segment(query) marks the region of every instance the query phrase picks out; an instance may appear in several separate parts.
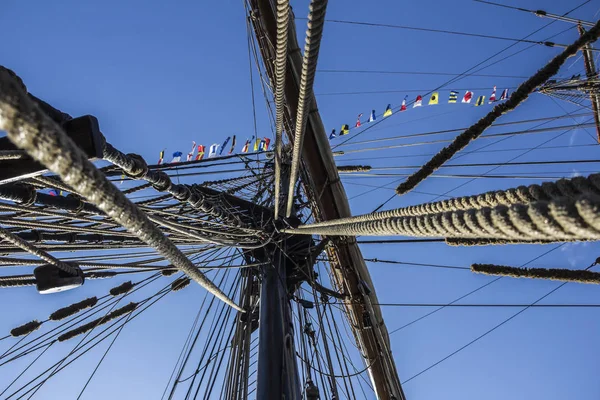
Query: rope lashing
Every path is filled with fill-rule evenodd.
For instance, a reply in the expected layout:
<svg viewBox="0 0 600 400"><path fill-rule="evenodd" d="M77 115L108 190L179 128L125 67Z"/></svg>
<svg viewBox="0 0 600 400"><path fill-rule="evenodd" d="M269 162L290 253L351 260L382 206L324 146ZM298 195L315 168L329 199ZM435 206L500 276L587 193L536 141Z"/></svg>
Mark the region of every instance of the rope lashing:
<svg viewBox="0 0 600 400"><path fill-rule="evenodd" d="M294 199L293 195L298 175L306 125L311 108L315 106L313 103L314 96L313 91L313 85L316 71L319 52L325 20L326 11L328 0L311 0L309 7L309 11L303 58L299 91L299 95L295 127L293 148L290 175L286 213L286 218L291 216Z"/></svg>
<svg viewBox="0 0 600 400"><path fill-rule="evenodd" d="M589 31L579 37L574 43L570 45L560 54L553 59L545 66L518 87L512 94L506 102L496 105L488 114L455 138L451 144L444 148L405 181L396 188L397 195L402 195L413 189L422 181L431 175L441 166L483 133L501 115L512 110L528 98L530 94L534 92L537 87L541 85L558 72L560 68L568 58L576 54L585 45L596 40L600 33L600 20Z"/></svg>
<svg viewBox="0 0 600 400"><path fill-rule="evenodd" d="M181 290L186 287L190 284L190 279L186 277L182 277L172 282L171 287L172 291L177 291Z"/></svg>
<svg viewBox="0 0 600 400"><path fill-rule="evenodd" d="M220 299L236 309L241 310L234 302L202 273L191 262L146 216L143 212L120 192L87 158L80 148L65 134L63 130L36 105L6 68L0 66L0 129L6 131L9 138L16 146L27 151L32 158L60 176L64 183L70 186L113 219L156 250L176 267Z"/></svg>
<svg viewBox="0 0 600 400"><path fill-rule="evenodd" d="M177 271L176 269L172 268L166 268L161 270L161 274L164 276L170 276L176 273Z"/></svg>
<svg viewBox="0 0 600 400"><path fill-rule="evenodd" d="M134 286L132 282L131 281L127 281L123 283L122 284L115 287L111 288L109 292L111 296L118 296L129 292Z"/></svg>
<svg viewBox="0 0 600 400"><path fill-rule="evenodd" d="M371 166L363 166L358 165L354 166L338 166L337 169L339 173L343 173L362 172L367 172L371 171Z"/></svg>
<svg viewBox="0 0 600 400"><path fill-rule="evenodd" d="M555 182L544 182L540 185L536 184L498 191L492 191L476 195L453 198L436 202L428 203L367 214L351 217L299 226L298 229L310 229L317 227L332 226L355 222L373 221L393 217L403 217L424 215L436 213L491 207L502 205L509 206L520 203L525 204L535 201L548 201L564 197L574 198L582 194L600 195L600 174L593 174L587 177L576 177L568 179L561 179Z"/></svg>
<svg viewBox="0 0 600 400"><path fill-rule="evenodd" d="M574 282L590 284L600 284L600 273L586 270L553 269L537 268L523 268L489 264L471 264L471 271L475 273L497 276L504 276L516 278L525 278L553 280L567 282Z"/></svg>
<svg viewBox="0 0 600 400"><path fill-rule="evenodd" d="M539 201L528 204L501 205L491 208L471 209L407 217L391 217L379 220L351 223L341 225L320 227L306 227L302 229L286 229L285 233L314 235L355 236L384 236L399 235L403 236L517 240L542 240L563 241L600 239L600 196L590 195L582 195L575 199L561 198L549 201Z"/></svg>
<svg viewBox="0 0 600 400"><path fill-rule="evenodd" d="M59 309L50 314L49 320L58 321L69 317L76 314L81 311L93 307L97 304L98 298L94 296L81 301Z"/></svg>
<svg viewBox="0 0 600 400"><path fill-rule="evenodd" d="M17 337L26 335L33 332L38 329L39 329L42 324L42 323L36 320L34 320L15 328L10 331L10 335L14 337Z"/></svg>
<svg viewBox="0 0 600 400"><path fill-rule="evenodd" d="M61 342L68 340L81 334L83 334L99 326L107 323L122 316L134 311L138 305L138 303L132 302L124 306L109 313L102 317L80 326L72 330L66 332L58 337L58 341Z"/></svg>
<svg viewBox="0 0 600 400"><path fill-rule="evenodd" d="M275 169L274 178L274 216L276 220L279 215L279 210L281 178L281 162L283 147L283 140L282 135L284 127L285 97L285 83L287 59L288 41L289 0L277 0L277 15L276 19L277 29L276 55L275 66L275 97L276 119L275 153L274 162Z"/></svg>

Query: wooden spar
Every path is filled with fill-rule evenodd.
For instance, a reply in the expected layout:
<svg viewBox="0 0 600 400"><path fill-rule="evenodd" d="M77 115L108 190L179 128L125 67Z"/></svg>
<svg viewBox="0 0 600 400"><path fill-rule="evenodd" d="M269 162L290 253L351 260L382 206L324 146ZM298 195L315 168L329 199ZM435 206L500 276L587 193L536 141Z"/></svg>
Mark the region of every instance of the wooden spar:
<svg viewBox="0 0 600 400"><path fill-rule="evenodd" d="M591 44L586 44L582 50L582 51L586 73L588 79L596 79L596 70L594 62L593 55L591 49ZM590 94L590 98L594 119L596 125L597 133L597 139L600 144L600 119L599 115L600 107L600 102L597 94L592 91ZM580 22L578 25L578 30L581 36L585 33L585 29Z"/></svg>
<svg viewBox="0 0 600 400"><path fill-rule="evenodd" d="M384 400L405 399L392 355L388 332L384 322L374 286L364 260L355 239L351 238L344 241L339 241L328 250L334 277L338 288L352 295L345 306L351 327L368 369L377 397ZM326 132L317 109L316 101L313 97L306 128L302 157L303 181L308 193L313 193L313 214L316 220L321 221L331 220L351 216L348 200L335 165ZM270 0L248 0L251 7L251 21L260 49L268 76L273 88L275 73L274 69L276 34L276 16L274 6ZM298 103L302 57L297 38L293 14L289 22L288 60L285 92L287 107L286 106L285 130L290 142L293 142L293 123L296 119L296 112Z"/></svg>

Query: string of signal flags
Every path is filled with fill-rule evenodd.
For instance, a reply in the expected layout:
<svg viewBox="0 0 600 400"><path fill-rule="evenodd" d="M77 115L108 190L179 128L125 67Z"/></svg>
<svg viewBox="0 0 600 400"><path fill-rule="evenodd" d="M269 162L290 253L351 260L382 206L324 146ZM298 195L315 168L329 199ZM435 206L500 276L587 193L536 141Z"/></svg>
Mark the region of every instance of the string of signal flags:
<svg viewBox="0 0 600 400"><path fill-rule="evenodd" d="M234 153L236 144L236 134L227 138L222 145L215 143L209 146L207 158L211 158L222 155L231 140L231 145L227 154L230 155ZM253 136L246 141L242 149L241 153L248 153L252 144L254 152L261 152L268 151L270 143L270 139L266 137L264 138L256 138ZM196 161L201 160L204 158L206 151L206 146L198 144L193 140L191 152L187 152L186 161ZM169 163L180 163L184 152L176 151L172 153L172 159ZM159 154L159 159L157 164L165 164L164 159L166 149L163 149Z"/></svg>
<svg viewBox="0 0 600 400"><path fill-rule="evenodd" d="M343 136L348 134L351 130L362 127L363 123L368 123L376 121L379 116L385 118L390 116L395 112L390 104L388 104L383 114L377 115L375 110L372 111L367 121L361 121L363 113L358 114L355 125L351 127L347 124L342 125L338 136L335 129L332 130L328 140L332 140L339 136ZM496 86L494 86L487 104L491 104L497 101L505 101L508 97L509 89L504 89L498 99L496 96ZM461 103L470 104L475 97L474 92L467 90L462 98ZM439 104L439 92L433 92L426 105L435 105ZM458 102L458 98L459 92L453 90L449 92L448 103L453 104ZM412 109L423 106L423 97L419 94L412 105ZM404 98L400 107L396 112L403 112L408 109L407 102L408 94ZM475 100L475 106L481 106L486 104L486 96L482 95Z"/></svg>

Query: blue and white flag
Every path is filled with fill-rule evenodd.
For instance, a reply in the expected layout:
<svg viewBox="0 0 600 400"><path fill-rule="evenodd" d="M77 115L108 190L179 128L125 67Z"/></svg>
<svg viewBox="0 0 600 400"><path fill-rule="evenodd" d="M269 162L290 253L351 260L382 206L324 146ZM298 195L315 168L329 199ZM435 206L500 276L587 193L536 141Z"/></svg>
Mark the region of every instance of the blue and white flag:
<svg viewBox="0 0 600 400"><path fill-rule="evenodd" d="M221 147L221 149L219 153L220 156L223 152L225 148L229 142L231 138L232 137L227 137L227 139L226 139Z"/></svg>
<svg viewBox="0 0 600 400"><path fill-rule="evenodd" d="M336 129L332 129L331 134L329 136L329 140L331 140L335 138L336 138Z"/></svg>
<svg viewBox="0 0 600 400"><path fill-rule="evenodd" d="M173 158L171 162L171 163L175 163L180 162L182 154L181 150L173 153Z"/></svg>
<svg viewBox="0 0 600 400"><path fill-rule="evenodd" d="M368 120L368 122L372 122L376 120L376 117L375 110L372 110L371 114Z"/></svg>
<svg viewBox="0 0 600 400"><path fill-rule="evenodd" d="M209 158L213 157L217 155L217 150L219 146L218 144L212 144L209 149L209 153L208 158Z"/></svg>

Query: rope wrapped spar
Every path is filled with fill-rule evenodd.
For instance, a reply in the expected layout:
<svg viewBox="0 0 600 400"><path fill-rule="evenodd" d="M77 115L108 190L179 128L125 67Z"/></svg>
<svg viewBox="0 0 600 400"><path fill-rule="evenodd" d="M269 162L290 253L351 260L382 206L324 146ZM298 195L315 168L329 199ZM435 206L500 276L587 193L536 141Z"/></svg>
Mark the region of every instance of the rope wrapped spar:
<svg viewBox="0 0 600 400"><path fill-rule="evenodd" d="M422 237L469 238L476 239L539 240L553 241L600 240L600 195L584 194L573 198L558 198L547 201L538 201L527 204L499 205L495 207L472 208L445 212L404 217L391 217L373 221L355 222L332 226L312 227L308 226L300 229L287 229L286 233L349 236L389 236L396 235Z"/></svg>
<svg viewBox="0 0 600 400"><path fill-rule="evenodd" d="M0 66L0 129L6 131L9 139L18 147L24 150L33 158L61 177L64 182L109 216L156 250L176 267L220 299L240 311L244 311L192 264L192 263L147 217L143 212L122 193L88 160L86 156L55 122L38 107L27 95L26 90L19 78L6 68Z"/></svg>

